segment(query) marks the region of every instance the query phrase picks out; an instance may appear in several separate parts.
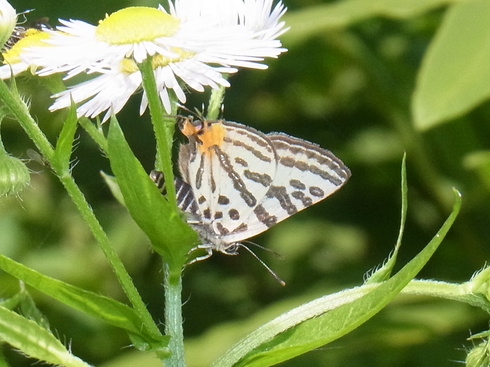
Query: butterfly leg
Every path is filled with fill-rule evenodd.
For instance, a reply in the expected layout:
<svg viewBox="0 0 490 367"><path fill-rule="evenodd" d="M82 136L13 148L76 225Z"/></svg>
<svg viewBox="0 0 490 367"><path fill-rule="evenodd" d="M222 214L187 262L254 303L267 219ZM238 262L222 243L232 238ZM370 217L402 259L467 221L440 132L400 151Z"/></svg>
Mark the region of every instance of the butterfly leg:
<svg viewBox="0 0 490 367"><path fill-rule="evenodd" d="M196 257L188 262L187 263L186 265L190 265L197 262L207 259L212 256L213 252L212 251L212 247L208 244L201 244L197 246L189 250L190 251L186 254L188 255L197 250L199 250L203 249L207 251L207 254L200 256Z"/></svg>

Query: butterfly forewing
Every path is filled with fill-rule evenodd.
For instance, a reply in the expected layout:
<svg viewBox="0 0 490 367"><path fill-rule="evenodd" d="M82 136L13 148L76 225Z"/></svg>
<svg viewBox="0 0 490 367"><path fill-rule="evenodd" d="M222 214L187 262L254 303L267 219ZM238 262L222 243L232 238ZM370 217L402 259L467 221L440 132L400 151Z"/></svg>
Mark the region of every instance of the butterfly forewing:
<svg viewBox="0 0 490 367"><path fill-rule="evenodd" d="M182 131L189 139L189 144L180 146L179 164L184 178L192 188L195 199L202 215L201 221L205 224L210 224L217 236L225 236L235 233L244 233L248 230L246 221L267 192L275 176L277 165L277 156L271 142L267 136L253 129L240 124L221 120L197 122L187 119L179 124Z"/></svg>
<svg viewBox="0 0 490 367"><path fill-rule="evenodd" d="M344 184L350 176L350 171L342 162L329 151L321 148L315 144L283 134L274 133L267 135L275 150L278 164L275 176L267 192L257 205L250 217L246 219L248 226L247 232L242 234L238 233L226 236L226 241L233 242L242 240L260 233L301 210L316 203L332 194Z"/></svg>
<svg viewBox="0 0 490 367"><path fill-rule="evenodd" d="M183 180L175 180L179 207L186 212L189 222L199 234L203 243L199 248L207 249L209 254L196 259L202 259L210 256L212 250L219 251L229 254L236 254L239 242L258 234L299 211L329 196L343 185L350 176L350 171L342 162L329 151L321 148L315 144L280 133L264 134L254 129L238 123L221 120L208 120L198 121L182 117L178 121L181 132L188 137L190 143L180 146L179 163Z"/></svg>

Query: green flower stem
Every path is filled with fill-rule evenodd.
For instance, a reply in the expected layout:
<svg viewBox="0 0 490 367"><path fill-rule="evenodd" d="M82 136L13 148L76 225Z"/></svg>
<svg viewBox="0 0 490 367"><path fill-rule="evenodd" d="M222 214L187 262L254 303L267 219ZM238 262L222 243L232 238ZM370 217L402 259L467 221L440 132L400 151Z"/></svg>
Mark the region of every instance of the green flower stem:
<svg viewBox="0 0 490 367"><path fill-rule="evenodd" d="M151 315L147 309L136 288L131 278L110 242L106 234L94 214L89 204L87 203L83 194L78 187L69 172L59 175L60 180L83 217L100 246L105 256L109 262L128 298L140 317L144 325L148 328L148 332L156 339L161 336L160 332Z"/></svg>
<svg viewBox="0 0 490 367"><path fill-rule="evenodd" d="M402 294L423 295L451 300L466 303L473 306L478 307L490 313L490 301L482 295L476 294L473 292L472 281L466 283L460 284L429 280L412 280L401 292Z"/></svg>
<svg viewBox="0 0 490 367"><path fill-rule="evenodd" d="M221 86L219 88L213 89L212 88L210 99L208 106L208 110L206 118L209 120L213 120L217 119L221 110L222 103L224 99L225 87Z"/></svg>
<svg viewBox="0 0 490 367"><path fill-rule="evenodd" d="M173 134L175 127L175 117L165 117L165 112L161 101L159 97L154 76L151 57L139 65L142 74L143 86L147 97L157 145L157 158L156 167L162 170L166 181L167 197L168 202L175 208L175 212L178 212L175 189L173 182L172 150ZM165 308L165 334L170 336L169 348L171 351L171 355L165 359L165 366L175 367L180 366L185 366L182 317L182 303L181 299L182 285L181 269L170 269L170 264L164 263L164 286ZM172 103L172 113L175 115L177 111L177 103ZM175 274L178 270L180 276L171 276L171 274Z"/></svg>
<svg viewBox="0 0 490 367"><path fill-rule="evenodd" d="M161 334L141 298L123 264L115 251L88 203L70 173L69 169L62 169L63 165L56 158L54 149L36 123L30 115L27 107L23 101L14 93L12 93L4 82L0 80L0 98L10 110L29 137L34 143L44 158L48 161L80 212L98 243L114 271L129 300L140 316L142 321L150 333L156 337L160 336Z"/></svg>
<svg viewBox="0 0 490 367"><path fill-rule="evenodd" d="M164 279L165 301L165 335L171 336L168 347L171 351L171 355L165 360L165 366L172 367L178 367L185 366L184 351L183 323L182 314L182 302L181 298L182 290L182 277L178 277L178 282L169 280L176 277L171 277L166 263L164 266Z"/></svg>
<svg viewBox="0 0 490 367"><path fill-rule="evenodd" d="M12 81L11 87L15 93L12 93L6 83L2 80L0 80L0 100L6 105L30 138L47 161L53 161L55 154L54 149L35 121L31 117L26 104L20 99L15 86L15 81Z"/></svg>
<svg viewBox="0 0 490 367"><path fill-rule="evenodd" d="M173 135L175 127L175 118L166 114L159 96L156 85L151 58L148 58L139 65L142 76L142 82L147 98L157 145L157 151L156 168L162 170L165 178L167 194L167 199L177 213L177 206L175 188L173 184L174 179L172 162L172 151ZM177 111L177 104L172 102L172 114L175 115Z"/></svg>

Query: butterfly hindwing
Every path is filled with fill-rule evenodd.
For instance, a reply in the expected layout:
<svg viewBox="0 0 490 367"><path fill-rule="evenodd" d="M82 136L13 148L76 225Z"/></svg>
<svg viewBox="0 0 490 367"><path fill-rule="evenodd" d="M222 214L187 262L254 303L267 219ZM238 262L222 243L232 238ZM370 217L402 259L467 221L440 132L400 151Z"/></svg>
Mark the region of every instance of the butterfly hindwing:
<svg viewBox="0 0 490 367"><path fill-rule="evenodd" d="M278 133L267 134L275 150L277 158L277 169L273 180L266 194L258 204L254 211L247 220L248 228L246 234L233 234L226 237L226 241L235 242L258 234L299 211L316 203L332 194L344 184L350 176L350 171L342 162L329 151L321 148L317 145L301 139Z"/></svg>

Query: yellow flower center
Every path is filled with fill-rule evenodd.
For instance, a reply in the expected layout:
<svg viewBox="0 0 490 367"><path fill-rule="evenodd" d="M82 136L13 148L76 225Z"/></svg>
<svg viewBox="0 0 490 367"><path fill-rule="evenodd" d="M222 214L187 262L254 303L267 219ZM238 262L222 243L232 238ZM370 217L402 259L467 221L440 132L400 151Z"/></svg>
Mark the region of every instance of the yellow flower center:
<svg viewBox="0 0 490 367"><path fill-rule="evenodd" d="M4 59L4 64L13 64L21 62L20 54L25 48L29 47L50 46L43 41L48 39L50 35L48 33L33 28L29 28L25 33L25 36L18 41L12 48L5 51L2 55Z"/></svg>
<svg viewBox="0 0 490 367"><path fill-rule="evenodd" d="M153 69L160 67L166 66L171 63L181 61L194 55L194 52L184 50L176 48L172 48L170 50L178 55L174 57L167 57L160 54L154 55L152 59L152 65ZM119 63L119 68L122 73L129 74L133 73L139 70L136 62L131 59L125 58Z"/></svg>
<svg viewBox="0 0 490 367"><path fill-rule="evenodd" d="M177 31L180 23L179 19L155 8L145 7L129 7L118 11L108 16L103 20L100 21L96 29L96 36L98 40L106 42L110 44L127 44L145 41L151 41L158 37L171 36Z"/></svg>

